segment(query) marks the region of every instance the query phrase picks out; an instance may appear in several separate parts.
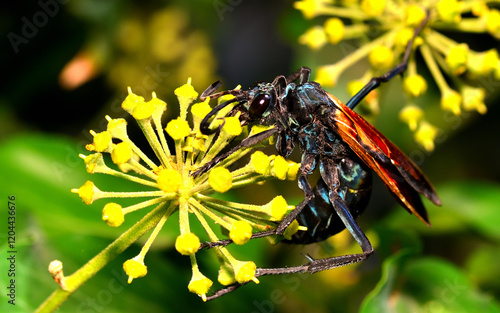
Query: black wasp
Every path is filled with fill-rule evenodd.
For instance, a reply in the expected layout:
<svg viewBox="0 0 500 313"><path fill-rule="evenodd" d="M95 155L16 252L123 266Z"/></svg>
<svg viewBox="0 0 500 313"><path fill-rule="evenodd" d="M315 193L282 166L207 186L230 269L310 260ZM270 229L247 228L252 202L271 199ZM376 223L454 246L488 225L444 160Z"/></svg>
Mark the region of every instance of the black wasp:
<svg viewBox="0 0 500 313"><path fill-rule="evenodd" d="M408 45L402 62L383 76L375 77L345 104L321 88L318 83L308 81L311 69L304 67L288 77L278 75L272 83L260 83L248 90L233 90L216 92L221 83L215 82L201 95L202 100L209 96L213 99L229 93L235 97L218 105L201 122L200 129L205 134L213 133L221 129L209 130L210 121L219 110L233 103L232 116L239 111L242 125L253 122L274 127L245 139L227 153L220 155L194 172L194 177L206 171L237 150L257 143L273 135L277 136L276 147L279 154L288 158L297 142L302 152L302 157L298 181L299 188L304 191L305 199L277 225L275 230L256 233L251 238L257 238L273 235L282 235L287 226L294 220L307 227L307 231L300 231L294 235L291 242L305 244L324 240L346 228L361 247L363 253L319 259L308 257L309 263L299 266L280 268L257 269L256 276L304 272L312 273L362 261L374 252L373 247L355 220L366 206L371 190L371 171L375 171L400 204L426 224L430 225L427 213L418 194L423 195L437 205L441 203L432 185L417 166L391 142L360 116L352 110L369 92L405 71L413 42L428 20L429 15L415 31ZM313 189L306 177L318 167L321 177ZM214 299L235 289L241 285L235 284L218 291L207 299ZM210 247L230 244L230 239L204 245Z"/></svg>

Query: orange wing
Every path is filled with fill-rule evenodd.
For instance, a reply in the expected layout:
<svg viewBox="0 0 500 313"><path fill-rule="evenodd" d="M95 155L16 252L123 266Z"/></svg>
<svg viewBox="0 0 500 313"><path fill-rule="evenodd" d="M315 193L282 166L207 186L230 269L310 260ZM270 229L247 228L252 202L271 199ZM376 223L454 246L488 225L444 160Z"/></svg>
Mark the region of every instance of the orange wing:
<svg viewBox="0 0 500 313"><path fill-rule="evenodd" d="M327 93L336 108L329 121L330 125L363 162L379 175L386 186L400 203L404 207L411 213L415 214L418 218L428 225L430 225L426 210L422 203L418 193L422 194L436 205L441 205L441 202L431 184L416 164L415 164L395 145L370 124L359 115L353 111L331 94Z"/></svg>

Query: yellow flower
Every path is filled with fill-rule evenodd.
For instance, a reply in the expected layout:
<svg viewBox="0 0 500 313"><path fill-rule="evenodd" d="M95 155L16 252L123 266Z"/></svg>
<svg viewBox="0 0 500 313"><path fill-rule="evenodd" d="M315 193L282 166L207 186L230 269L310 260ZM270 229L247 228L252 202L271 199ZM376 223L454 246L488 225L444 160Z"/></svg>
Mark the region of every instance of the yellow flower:
<svg viewBox="0 0 500 313"><path fill-rule="evenodd" d="M218 192L223 193L231 189L232 185L232 176L230 172L230 171L223 167L215 167L210 173L209 178L208 180L211 187Z"/></svg>
<svg viewBox="0 0 500 313"><path fill-rule="evenodd" d="M194 275L188 285L188 288L190 292L197 294L201 296L203 301L206 302L207 298L206 299L206 294L209 290L213 284L213 282L209 279L200 273L198 271L198 275Z"/></svg>
<svg viewBox="0 0 500 313"><path fill-rule="evenodd" d="M78 194L84 203L90 204L99 199L142 198L147 199L127 206L113 202L106 203L102 210L102 218L109 226L117 227L123 224L126 214L156 206L149 214L158 212L157 225L147 225L154 228L138 255L122 265L130 281L147 274L147 268L144 264L145 256L166 221L174 212L178 212L180 233L175 239L175 248L180 254L190 256L193 273L188 289L205 299L212 282L199 271L195 255L202 246L200 240L217 242L221 240L212 228L215 223L230 231L229 236L236 244L242 244L251 239L253 230L268 230L276 226L276 218L282 219L291 208L283 198L275 198L271 204L258 205L230 202L209 195L215 191L221 193L233 188L259 183L274 177L291 179L296 178L299 164L287 161L283 157L268 156L261 152L254 153L247 165L230 172L226 166L237 161L251 151L252 147L238 150L209 170L193 175L196 170L211 161L226 149L232 138L241 134L242 130L238 115L227 116L231 108L223 109L215 118L225 121L220 134L202 135L199 129L204 116L212 110L208 100L192 106L193 129L186 119L188 108L197 96L189 81L185 86L176 89L181 113L179 117L167 123L167 128L162 125L162 115L166 110L167 104L152 94L152 99L146 102L130 90L122 105L135 119L154 153L145 153L128 137L126 120L121 118L116 119L106 116L108 130L98 133L91 131L95 141L86 147L95 153L80 156L84 161L88 174L100 173L110 175L145 186L148 190L128 191L101 191L89 180L80 188L70 190ZM217 255L222 271L218 279L224 283L258 281L255 276L256 264L250 261L237 261L225 246L210 250ZM196 219L205 232L205 239L191 231L190 223ZM112 162L118 165L118 169L106 165L103 153L110 153ZM251 135L269 128L270 127L253 127ZM219 101L226 101L234 96L228 95L219 98ZM172 138L174 151L170 151L172 143L167 134ZM206 218L210 218L214 223L207 223ZM151 159L150 155L157 156L156 160ZM271 140L266 140L264 144L269 144Z"/></svg>
<svg viewBox="0 0 500 313"><path fill-rule="evenodd" d="M252 229L251 225L247 222L242 220L243 221L236 221L233 225L229 233L229 237L232 239L235 244L242 245L249 241L252 235Z"/></svg>
<svg viewBox="0 0 500 313"><path fill-rule="evenodd" d="M235 273L235 278L238 283L245 283L251 280L258 284L259 282L257 278L255 276L256 270L256 266L254 262L250 261L244 262L240 261L236 261L236 262L233 266Z"/></svg>
<svg viewBox="0 0 500 313"><path fill-rule="evenodd" d="M242 128L239 119L236 117L228 117L223 121L225 121L224 125L222 129L223 132L227 133L228 136L234 137L240 135L242 131Z"/></svg>
<svg viewBox="0 0 500 313"><path fill-rule="evenodd" d="M409 5L406 9L406 24L413 27L418 27L425 18L426 14L425 10L421 7L417 5L411 4L413 5Z"/></svg>
<svg viewBox="0 0 500 313"><path fill-rule="evenodd" d="M401 110L399 114L399 118L404 122L408 124L409 128L413 131L416 130L419 121L422 119L423 115L423 111L421 108L414 105L407 105Z"/></svg>
<svg viewBox="0 0 500 313"><path fill-rule="evenodd" d="M92 181L87 181L78 189L72 189L72 192L77 193L80 197L84 203L88 205L94 203L92 202L98 199L97 194L99 193L99 189L96 187Z"/></svg>
<svg viewBox="0 0 500 313"><path fill-rule="evenodd" d="M157 180L158 186L160 189L168 193L177 192L179 189L182 183L182 178L181 174L177 171L173 169L164 169L159 172Z"/></svg>
<svg viewBox="0 0 500 313"><path fill-rule="evenodd" d="M325 0L301 0L303 1L298 1L294 3L294 8L295 8L301 11L306 19L310 19L316 16L321 12L325 5L329 3L331 1Z"/></svg>
<svg viewBox="0 0 500 313"><path fill-rule="evenodd" d="M293 206L289 206L286 201L282 196L277 196L270 202L271 208L271 214L270 214L275 221L281 221L286 215L288 211L293 209Z"/></svg>
<svg viewBox="0 0 500 313"><path fill-rule="evenodd" d="M142 103L144 103L144 98L133 93L130 87L128 87L128 95L125 99L122 104L122 108L129 113L132 114L134 108L138 105Z"/></svg>
<svg viewBox="0 0 500 313"><path fill-rule="evenodd" d="M488 75L493 72L496 68L500 60L498 53L496 49L491 49L481 53L473 53L469 55L468 62L468 66L469 70L477 75L480 75L484 76Z"/></svg>
<svg viewBox="0 0 500 313"><path fill-rule="evenodd" d="M121 205L114 203L107 203L104 207L102 211L102 218L109 226L113 227L117 227L121 225L124 221L124 214Z"/></svg>
<svg viewBox="0 0 500 313"><path fill-rule="evenodd" d="M306 45L311 49L316 50L320 49L322 47L326 44L327 40L327 34L326 34L324 29L320 26L315 26L306 31L303 35L299 37L299 43Z"/></svg>
<svg viewBox="0 0 500 313"><path fill-rule="evenodd" d="M171 137L175 140L179 140L184 138L189 135L189 134L191 130L187 121L183 120L180 117L176 119L171 121L167 124L166 130L170 137Z"/></svg>
<svg viewBox="0 0 500 313"><path fill-rule="evenodd" d="M345 32L345 27L342 21L338 18L331 18L327 19L324 25L324 30L330 43L335 44L339 43L344 38Z"/></svg>
<svg viewBox="0 0 500 313"><path fill-rule="evenodd" d="M416 97L420 96L426 92L427 88L427 84L424 78L420 75L416 74L417 75L412 75L408 76L404 79L403 86L404 91L410 96L412 97Z"/></svg>
<svg viewBox="0 0 500 313"><path fill-rule="evenodd" d="M251 156L251 164L255 172L260 174L262 175L266 175L270 169L270 165L271 159L261 151L255 151Z"/></svg>
<svg viewBox="0 0 500 313"><path fill-rule="evenodd" d="M177 237L175 243L175 247L178 252L183 255L190 255L196 253L199 249L201 245L199 238L193 233L189 232L189 233L182 234Z"/></svg>
<svg viewBox="0 0 500 313"><path fill-rule="evenodd" d="M394 56L393 51L388 48L388 47L381 45L379 45L372 50L369 55L369 59L370 63L374 68L379 69L383 69L388 68L393 65L394 60Z"/></svg>
<svg viewBox="0 0 500 313"><path fill-rule="evenodd" d="M350 97L352 97L364 87L366 85L360 80L352 80L354 81L350 81L347 85L347 91Z"/></svg>
<svg viewBox="0 0 500 313"><path fill-rule="evenodd" d="M486 25L488 32L492 35L497 38L500 38L500 11L499 11L495 9L490 9L486 15Z"/></svg>
<svg viewBox="0 0 500 313"><path fill-rule="evenodd" d="M112 150L111 152L111 156L113 163L118 164L122 164L128 162L132 156L132 150L130 144L127 142L121 142L121 143L114 145Z"/></svg>
<svg viewBox="0 0 500 313"><path fill-rule="evenodd" d="M464 86L462 90L463 107L466 111L470 111L474 110L481 114L485 114L487 112L487 108L484 102L485 95L485 91L483 88L479 88Z"/></svg>
<svg viewBox="0 0 500 313"><path fill-rule="evenodd" d="M413 98L421 96L434 81L442 95L441 108L458 115L462 107L483 113L487 111L482 97L471 97L480 100L462 102L458 89L462 90L462 86L470 87L483 85L484 81L492 78L496 80L500 80L500 57L493 40L488 42L490 50L483 52L472 51L466 42L457 42L451 38L447 37L447 33L491 34L496 39L500 39L500 12L492 2L482 1L439 0L434 3L426 2L385 1L369 0L331 2L310 0L297 2L295 7L303 11L310 18L320 15L325 17L326 23L322 26L314 26L309 29L316 36L302 37L298 41L307 42L312 48L317 49L330 42L335 45L345 38L354 40L337 46L344 57L333 64L317 66L315 81L325 87L335 87L340 76L367 57L372 67L364 72L361 76L352 78L348 85L348 91L351 96L358 92L370 78L382 75L398 63L406 59L403 87L404 92L409 95L408 105L412 106ZM361 101L364 115L378 113L378 90L371 92ZM403 110L401 118L409 125L412 131L418 131L419 117L411 117L415 112ZM418 54L422 58L431 75L424 78L417 74L421 62ZM469 38L466 36L454 36L454 38ZM420 108L418 115L423 117L423 112ZM413 45L407 50L410 41ZM349 75L359 71L355 69ZM396 77L390 81L398 81ZM330 38L331 34L337 37Z"/></svg>
<svg viewBox="0 0 500 313"><path fill-rule="evenodd" d="M487 7L486 3L481 1L477 1L472 4L472 14L480 17L488 13L489 12L489 8Z"/></svg>
<svg viewBox="0 0 500 313"><path fill-rule="evenodd" d="M272 164L272 175L276 177L281 180L285 180L287 177L287 173L289 169L289 165L287 161L281 156L276 156L273 161Z"/></svg>
<svg viewBox="0 0 500 313"><path fill-rule="evenodd" d="M449 89L448 89L442 94L441 101L441 109L450 111L455 115L460 115L461 109L460 109L462 101L462 96L457 92L453 90Z"/></svg>
<svg viewBox="0 0 500 313"><path fill-rule="evenodd" d="M183 86L176 88L174 92L175 94L178 98L180 106L180 110L181 114L180 119L185 120L188 106L198 97L198 93L196 92L191 84L191 80L189 77L188 82L188 83L183 85Z"/></svg>
<svg viewBox="0 0 500 313"><path fill-rule="evenodd" d="M193 116L193 118L194 124L198 127L203 119L212 109L208 103L208 98L207 101L202 102L194 104L191 108L191 112Z"/></svg>
<svg viewBox="0 0 500 313"><path fill-rule="evenodd" d="M290 180L296 180L300 167L300 165L302 164L291 161L288 161L289 168L287 174L287 179Z"/></svg>
<svg viewBox="0 0 500 313"><path fill-rule="evenodd" d="M334 65L328 65L326 66L321 66L316 70L316 74L315 81L324 86L332 87L336 85L339 77L342 72L341 68L338 67Z"/></svg>
<svg viewBox="0 0 500 313"><path fill-rule="evenodd" d="M150 118L156 108L154 104L154 102L150 101L146 102L142 101L135 106L132 111L132 115L135 119L140 120Z"/></svg>
<svg viewBox="0 0 500 313"><path fill-rule="evenodd" d="M112 144L112 136L110 132L108 131L104 131L99 133L91 132L94 138L93 143L93 144L88 145L87 144L86 149L90 151L103 152L109 152L111 148Z"/></svg>
<svg viewBox="0 0 500 313"><path fill-rule="evenodd" d="M133 280L133 279L143 277L147 274L147 266L145 266L142 259L138 258L128 259L123 265L123 268L128 277L129 275L128 281L129 285Z"/></svg>
<svg viewBox="0 0 500 313"><path fill-rule="evenodd" d="M456 0L440 0L436 5L439 16L444 22L451 23L459 23L461 19L461 9L460 7L461 3L460 3Z"/></svg>
<svg viewBox="0 0 500 313"><path fill-rule="evenodd" d="M423 146L425 150L429 151L433 151L434 149L434 145L435 137L436 139L438 133L438 129L436 127L425 121L422 121L418 129L415 134L415 138L418 143Z"/></svg>
<svg viewBox="0 0 500 313"><path fill-rule="evenodd" d="M384 12L386 5L386 1L384 0L361 0L361 8L365 14L371 17L380 15Z"/></svg>
<svg viewBox="0 0 500 313"><path fill-rule="evenodd" d="M446 62L449 67L455 75L459 75L463 73L467 68L468 58L469 52L469 48L467 44L461 44L452 47L446 55Z"/></svg>
<svg viewBox="0 0 500 313"><path fill-rule="evenodd" d="M226 264L222 264L219 270L218 275L218 282L225 286L232 284L236 282L235 278L234 273L230 267Z"/></svg>
<svg viewBox="0 0 500 313"><path fill-rule="evenodd" d="M307 229L308 228L304 226L300 226L298 222L295 219L285 230L283 236L285 239L290 240L291 240L293 235L299 231L306 231Z"/></svg>

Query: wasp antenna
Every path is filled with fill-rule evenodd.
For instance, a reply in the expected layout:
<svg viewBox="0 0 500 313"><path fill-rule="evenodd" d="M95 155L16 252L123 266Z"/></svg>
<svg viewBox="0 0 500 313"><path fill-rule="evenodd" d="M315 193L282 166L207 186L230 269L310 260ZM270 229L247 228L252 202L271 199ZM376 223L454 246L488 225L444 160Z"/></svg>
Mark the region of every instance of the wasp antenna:
<svg viewBox="0 0 500 313"><path fill-rule="evenodd" d="M399 64L407 64L411 51L411 47L412 47L415 40L421 32L429 20L430 18L430 10L426 10L426 16L417 29L416 28L412 37L409 41L406 48L405 54L401 63Z"/></svg>
<svg viewBox="0 0 500 313"><path fill-rule="evenodd" d="M200 98L202 101L206 99L209 96L213 95L216 90L222 85L221 81L216 81L208 87L206 89L202 94L200 97Z"/></svg>
<svg viewBox="0 0 500 313"><path fill-rule="evenodd" d="M232 103L241 101L242 100L238 98L234 98L232 99L224 102L218 105L211 110L204 118L201 122L200 125L200 130L203 134L208 135L213 134L216 132L220 131L220 130L224 124L224 123L216 128L211 130L209 127L210 125L210 121L209 123L210 118L214 116L218 112L224 108L228 105Z"/></svg>

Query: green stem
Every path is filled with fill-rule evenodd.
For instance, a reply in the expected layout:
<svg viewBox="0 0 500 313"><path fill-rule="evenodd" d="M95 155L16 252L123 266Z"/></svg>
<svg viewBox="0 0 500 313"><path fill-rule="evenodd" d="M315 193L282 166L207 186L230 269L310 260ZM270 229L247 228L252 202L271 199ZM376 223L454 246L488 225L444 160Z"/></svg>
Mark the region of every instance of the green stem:
<svg viewBox="0 0 500 313"><path fill-rule="evenodd" d="M382 45L394 37L398 30L396 27L395 29L391 30L372 41L364 45L339 61L331 66L333 66L337 68L339 75L352 65L356 63L361 59L366 56L378 45Z"/></svg>
<svg viewBox="0 0 500 313"><path fill-rule="evenodd" d="M173 167L170 163L171 157L171 153L169 149L168 144L166 140L165 133L162 127L161 120L161 115L154 115L153 113L153 121L155 125L156 129L156 131L160 139L161 144L163 152L164 152L167 158L167 160L166 165L165 163L166 168L170 169Z"/></svg>
<svg viewBox="0 0 500 313"><path fill-rule="evenodd" d="M127 142L130 144L130 145L133 151L153 170L157 168L158 166L146 156L138 146L136 146L134 142L128 138L127 138L123 140Z"/></svg>
<svg viewBox="0 0 500 313"><path fill-rule="evenodd" d="M420 46L420 50L425 61L441 93L443 93L450 88L447 83L445 79L434 58L433 58L431 50L429 46L425 44L424 44Z"/></svg>
<svg viewBox="0 0 500 313"><path fill-rule="evenodd" d="M462 18L460 23L452 24L453 23L436 22L432 24L433 28L438 30L453 31L459 32L478 33L482 33L487 32L486 24L479 18Z"/></svg>
<svg viewBox="0 0 500 313"><path fill-rule="evenodd" d="M165 152L155 133L151 124L151 120L148 119L144 120L137 120L138 124L153 150L155 154L162 164L167 168L167 164L169 164L169 161Z"/></svg>
<svg viewBox="0 0 500 313"><path fill-rule="evenodd" d="M144 179L128 174L109 168L107 172L103 172L103 173L115 176L116 177L128 180L133 182L152 187L157 188L158 188L158 184L155 182ZM152 172L148 171L146 172L151 173L152 176L148 176L156 180L158 178L153 178L155 176ZM137 162L132 160L133 164L135 162L136 165L141 165Z"/></svg>
<svg viewBox="0 0 500 313"><path fill-rule="evenodd" d="M165 203L159 205L152 211L145 216L138 222L124 233L112 243L73 274L63 279L64 289L61 287L56 290L39 306L35 312L42 313L54 311L68 299L70 295L74 292L84 283L91 278L106 265L146 233L156 225L165 213Z"/></svg>
<svg viewBox="0 0 500 313"><path fill-rule="evenodd" d="M357 20L364 20L370 18L361 10L356 8L352 8L335 6L323 6L319 8L318 9L316 15L316 16L325 15L330 15L339 17L352 19Z"/></svg>

